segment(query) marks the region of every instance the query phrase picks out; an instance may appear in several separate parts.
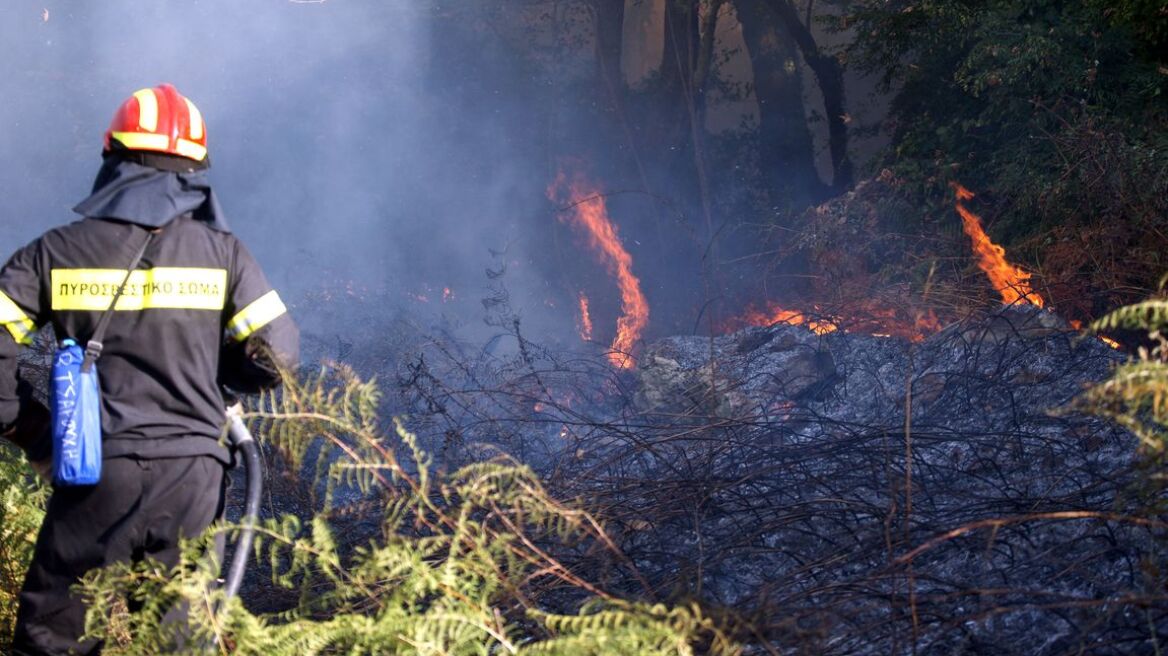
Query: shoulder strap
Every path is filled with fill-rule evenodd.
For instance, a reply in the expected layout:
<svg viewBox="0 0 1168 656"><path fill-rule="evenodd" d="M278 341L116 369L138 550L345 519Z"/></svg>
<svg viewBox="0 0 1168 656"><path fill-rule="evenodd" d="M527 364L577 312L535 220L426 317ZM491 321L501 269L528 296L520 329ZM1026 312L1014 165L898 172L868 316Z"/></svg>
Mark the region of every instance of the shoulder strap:
<svg viewBox="0 0 1168 656"><path fill-rule="evenodd" d="M99 320L97 327L86 345L85 354L81 369L82 372L88 372L101 354L103 347L102 340L117 303L131 275L141 260L147 247L154 236L155 230L148 229L145 239L135 254L120 285L115 289L112 301Z"/></svg>

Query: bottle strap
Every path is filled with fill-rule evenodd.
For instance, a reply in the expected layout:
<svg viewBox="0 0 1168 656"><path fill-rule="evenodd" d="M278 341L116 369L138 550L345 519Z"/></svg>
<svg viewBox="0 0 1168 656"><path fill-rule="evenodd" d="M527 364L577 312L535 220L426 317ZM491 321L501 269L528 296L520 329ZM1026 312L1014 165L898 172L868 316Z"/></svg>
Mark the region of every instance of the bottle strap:
<svg viewBox="0 0 1168 656"><path fill-rule="evenodd" d="M132 273L136 269L148 246L155 234L155 230L148 229L146 237L134 256L120 285L115 289L112 301L101 317L92 336L86 345L84 358L81 369L83 373L91 370L93 365L100 356L103 348L102 340L118 301Z"/></svg>

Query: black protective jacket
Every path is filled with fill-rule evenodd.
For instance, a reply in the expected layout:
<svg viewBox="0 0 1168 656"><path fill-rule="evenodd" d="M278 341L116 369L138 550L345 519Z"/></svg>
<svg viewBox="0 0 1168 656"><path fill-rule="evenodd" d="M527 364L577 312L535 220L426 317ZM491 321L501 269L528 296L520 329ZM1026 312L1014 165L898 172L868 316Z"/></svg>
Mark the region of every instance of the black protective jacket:
<svg viewBox="0 0 1168 656"><path fill-rule="evenodd" d="M0 432L16 423L23 402L17 390L17 355L21 344L29 344L38 327L51 322L58 339L72 338L84 346L110 302L133 257L153 229L155 234L120 298L103 340L104 348L97 365L102 395L103 452L105 457L163 458L210 454L228 463L228 452L220 442L224 420L224 402L220 384L245 393L279 382L275 364L294 367L298 354L298 331L277 293L272 290L255 260L235 236L187 213L156 228L118 220L89 218L52 230L17 252L0 271L0 340Z"/></svg>

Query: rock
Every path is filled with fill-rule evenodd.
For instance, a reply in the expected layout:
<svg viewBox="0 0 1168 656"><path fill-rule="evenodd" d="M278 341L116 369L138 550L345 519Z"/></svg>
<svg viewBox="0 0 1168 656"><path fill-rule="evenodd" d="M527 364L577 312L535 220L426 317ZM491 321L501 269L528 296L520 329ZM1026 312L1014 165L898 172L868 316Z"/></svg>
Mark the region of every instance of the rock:
<svg viewBox="0 0 1168 656"><path fill-rule="evenodd" d="M836 374L835 364L830 353L823 350L799 352L776 363L769 373L772 384L763 389L788 399L797 400L819 396Z"/></svg>
<svg viewBox="0 0 1168 656"><path fill-rule="evenodd" d="M1052 335L1069 333L1074 331L1067 321L1055 313L1035 306L1023 304L1019 305L1005 306L992 314L988 318L966 323L961 329L962 337L971 342L990 342L996 344L1002 344L1011 339L1036 340Z"/></svg>
<svg viewBox="0 0 1168 656"><path fill-rule="evenodd" d="M912 389L913 394L912 401L915 406L921 407L931 404L937 400L944 391L947 383L947 377L941 373L933 372L925 373L913 380Z"/></svg>
<svg viewBox="0 0 1168 656"><path fill-rule="evenodd" d="M642 411L700 412L721 417L734 417L760 408L760 401L768 405L781 400L801 400L820 396L836 378L836 369L831 353L807 336L811 334L799 327L776 327L769 329L749 329L731 338L714 338L714 352L719 355L710 363L710 339L698 337L673 337L653 345L641 358L635 404ZM802 340L797 333L805 333Z"/></svg>
<svg viewBox="0 0 1168 656"><path fill-rule="evenodd" d="M769 330L744 330L735 352L741 354L748 353L762 347L774 339L776 332Z"/></svg>

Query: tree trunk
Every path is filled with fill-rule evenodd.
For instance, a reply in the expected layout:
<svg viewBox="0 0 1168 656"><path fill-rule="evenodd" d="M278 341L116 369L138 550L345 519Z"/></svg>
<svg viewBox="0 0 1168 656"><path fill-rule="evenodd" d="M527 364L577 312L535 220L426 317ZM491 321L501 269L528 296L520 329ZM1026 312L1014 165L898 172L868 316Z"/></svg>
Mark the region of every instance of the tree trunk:
<svg viewBox="0 0 1168 656"><path fill-rule="evenodd" d="M829 146L833 175L831 187L833 193L839 193L850 187L853 181L852 165L848 156L848 136L846 120L845 93L842 68L835 58L821 52L810 29L810 23L803 23L792 0L766 0L769 7L775 12L786 31L798 46L808 66L816 77L824 99L825 112L829 133ZM810 22L811 12L809 7L808 18Z"/></svg>
<svg viewBox="0 0 1168 656"><path fill-rule="evenodd" d="M805 119L802 87L796 64L796 46L781 27L774 12L769 10L765 0L734 0L754 74L753 90L759 106L759 162L772 205L779 207L799 208L825 198L827 189L819 179L815 166L813 141Z"/></svg>
<svg viewBox="0 0 1168 656"><path fill-rule="evenodd" d="M592 0L591 4L593 9L596 35L596 46L597 76L613 102L617 102L623 86L623 78L621 70L621 61L623 46L623 27L625 11L625 0Z"/></svg>

